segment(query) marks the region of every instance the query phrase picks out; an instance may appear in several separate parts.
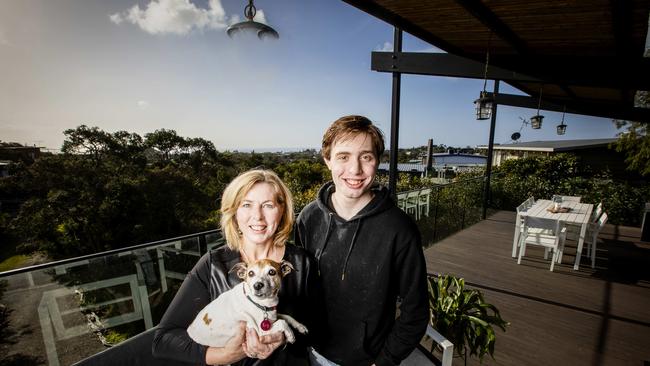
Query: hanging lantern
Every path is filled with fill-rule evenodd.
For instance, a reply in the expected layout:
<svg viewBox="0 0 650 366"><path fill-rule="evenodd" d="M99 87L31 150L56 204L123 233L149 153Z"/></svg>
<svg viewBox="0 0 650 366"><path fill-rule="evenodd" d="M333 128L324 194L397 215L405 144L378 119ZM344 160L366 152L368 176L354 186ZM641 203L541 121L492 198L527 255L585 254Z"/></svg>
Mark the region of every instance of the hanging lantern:
<svg viewBox="0 0 650 366"><path fill-rule="evenodd" d="M531 127L534 129L540 129L542 125L542 123L544 116L542 115L537 114L537 115L531 117L530 120Z"/></svg>
<svg viewBox="0 0 650 366"><path fill-rule="evenodd" d="M530 122L532 129L540 129L542 125L542 123L544 116L539 113L540 111L542 95L543 87L540 87L540 91L539 95L538 104L537 114L534 116L530 117Z"/></svg>
<svg viewBox="0 0 650 366"><path fill-rule="evenodd" d="M256 14L256 8L253 3L253 0L249 0L249 4L244 8L244 14L247 20L232 25L227 28L226 33L232 38L235 34L247 32L256 34L258 38L262 39L267 38L272 38L276 39L280 37L277 32L271 27L265 24L257 22L253 20Z"/></svg>
<svg viewBox="0 0 650 366"><path fill-rule="evenodd" d="M560 135L564 135L566 132L567 125L564 122L565 113L566 109L566 106L564 106L562 117L561 124L557 125L557 134Z"/></svg>
<svg viewBox="0 0 650 366"><path fill-rule="evenodd" d="M482 91L479 98L474 101L476 112L476 120L488 120L491 116L493 105L493 98L489 96L486 91Z"/></svg>
<svg viewBox="0 0 650 366"><path fill-rule="evenodd" d="M486 54L486 59L484 73L484 82L483 91L480 92L479 98L474 101L476 113L476 120L488 120L491 116L494 103L494 99L488 95L486 91L487 81L487 77L489 62L489 41L488 46Z"/></svg>

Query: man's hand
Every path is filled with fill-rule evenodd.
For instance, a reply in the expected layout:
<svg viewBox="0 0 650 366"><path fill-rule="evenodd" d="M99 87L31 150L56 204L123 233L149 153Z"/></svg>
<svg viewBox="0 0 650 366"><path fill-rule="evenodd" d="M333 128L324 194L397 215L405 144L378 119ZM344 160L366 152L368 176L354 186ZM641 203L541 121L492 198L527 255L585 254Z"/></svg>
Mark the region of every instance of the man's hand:
<svg viewBox="0 0 650 366"><path fill-rule="evenodd" d="M283 332L277 332L259 337L257 333L254 329L247 329L246 334L246 342L242 343L242 348L249 358L266 359L280 346L286 342L286 340Z"/></svg>

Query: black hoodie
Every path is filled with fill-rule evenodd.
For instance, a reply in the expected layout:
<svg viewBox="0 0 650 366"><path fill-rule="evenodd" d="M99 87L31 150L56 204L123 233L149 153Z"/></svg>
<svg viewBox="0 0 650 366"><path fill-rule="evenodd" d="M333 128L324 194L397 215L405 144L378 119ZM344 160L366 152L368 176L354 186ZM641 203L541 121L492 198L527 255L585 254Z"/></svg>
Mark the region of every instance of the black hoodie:
<svg viewBox="0 0 650 366"><path fill-rule="evenodd" d="M408 356L424 335L429 318L425 263L418 229L413 220L395 205L385 187L373 187L374 198L360 212L349 220L342 219L328 204L335 187L330 181L320 189L317 200L306 206L297 219L296 244L303 246L317 258L322 282L327 318L320 321L324 328L320 333L325 336L315 347L318 352L333 362L343 365L395 365ZM398 296L401 300L400 316L396 318L396 303Z"/></svg>

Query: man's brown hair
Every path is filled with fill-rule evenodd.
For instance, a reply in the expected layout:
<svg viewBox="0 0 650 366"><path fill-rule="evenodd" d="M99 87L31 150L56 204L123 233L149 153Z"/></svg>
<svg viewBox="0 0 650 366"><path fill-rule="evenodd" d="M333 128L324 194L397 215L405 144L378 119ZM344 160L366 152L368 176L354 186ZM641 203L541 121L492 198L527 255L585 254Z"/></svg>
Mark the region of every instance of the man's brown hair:
<svg viewBox="0 0 650 366"><path fill-rule="evenodd" d="M366 117L357 115L348 115L340 118L332 123L323 136L321 153L324 158L328 160L331 158L331 149L334 144L339 141L348 139L360 134L365 134L371 138L373 149L378 161L385 150L383 133Z"/></svg>

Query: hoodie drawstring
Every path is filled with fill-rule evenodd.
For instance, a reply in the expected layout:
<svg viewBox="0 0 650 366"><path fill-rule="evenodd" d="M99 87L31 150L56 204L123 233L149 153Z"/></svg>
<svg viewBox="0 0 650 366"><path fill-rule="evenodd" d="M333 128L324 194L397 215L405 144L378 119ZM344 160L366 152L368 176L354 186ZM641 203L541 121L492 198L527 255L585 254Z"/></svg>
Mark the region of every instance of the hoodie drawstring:
<svg viewBox="0 0 650 366"><path fill-rule="evenodd" d="M349 249L344 262L344 266L343 267L341 280L345 280L345 274L347 266L348 261L351 255L352 250L356 241L356 237L359 231L361 224L361 219L358 219L357 222L356 228L353 235Z"/></svg>
<svg viewBox="0 0 650 366"><path fill-rule="evenodd" d="M331 233L331 226L333 218L333 213L329 212L331 213L328 213L328 223L324 241L320 248L316 249L315 254L315 256L317 260L318 268L318 273L320 277L320 259L328 243L329 238Z"/></svg>

